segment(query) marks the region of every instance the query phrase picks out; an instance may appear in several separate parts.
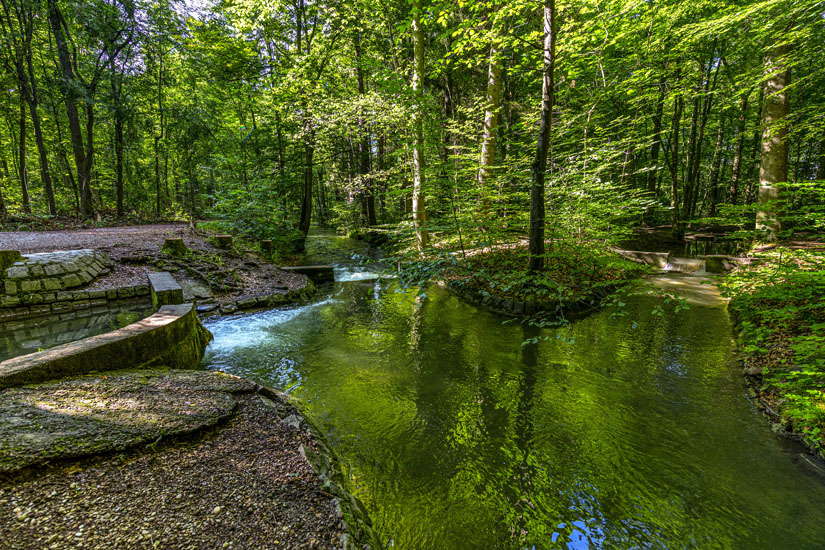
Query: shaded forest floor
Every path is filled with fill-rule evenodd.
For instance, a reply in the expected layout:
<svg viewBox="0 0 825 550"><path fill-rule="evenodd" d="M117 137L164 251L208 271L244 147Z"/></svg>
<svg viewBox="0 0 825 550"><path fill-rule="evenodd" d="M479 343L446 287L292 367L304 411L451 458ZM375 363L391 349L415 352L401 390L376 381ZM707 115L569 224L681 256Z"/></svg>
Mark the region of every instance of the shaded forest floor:
<svg viewBox="0 0 825 550"><path fill-rule="evenodd" d="M194 229L187 224L162 224L39 231L8 231L0 233L0 249L18 250L24 254L90 248L103 252L116 263L110 273L92 283L91 289L105 289L128 285L145 284L147 274L154 271L170 271L179 283L190 282L207 287L218 303L231 297L247 296L286 292L303 287L306 283L305 277L278 269L251 247L240 241L230 249L223 249L213 244L208 233ZM182 256L174 256L161 249L166 238L181 238L189 251Z"/></svg>

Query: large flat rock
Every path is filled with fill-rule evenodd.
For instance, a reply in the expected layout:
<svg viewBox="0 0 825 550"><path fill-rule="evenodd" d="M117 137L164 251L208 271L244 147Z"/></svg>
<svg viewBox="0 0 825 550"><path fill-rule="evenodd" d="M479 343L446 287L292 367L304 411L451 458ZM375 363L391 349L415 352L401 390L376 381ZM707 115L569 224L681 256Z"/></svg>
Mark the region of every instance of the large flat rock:
<svg viewBox="0 0 825 550"><path fill-rule="evenodd" d="M166 437L192 432L211 426L232 415L236 405L235 394L252 392L256 389L252 382L215 372L157 369L136 371L120 371L0 391L0 473L9 473L55 460L122 450Z"/></svg>

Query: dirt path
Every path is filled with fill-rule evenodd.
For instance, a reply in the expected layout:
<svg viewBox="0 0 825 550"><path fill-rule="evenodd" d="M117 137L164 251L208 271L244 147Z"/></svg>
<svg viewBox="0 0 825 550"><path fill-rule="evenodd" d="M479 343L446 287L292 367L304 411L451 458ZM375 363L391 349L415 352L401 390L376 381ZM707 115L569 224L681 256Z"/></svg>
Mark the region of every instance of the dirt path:
<svg viewBox="0 0 825 550"><path fill-rule="evenodd" d="M90 289L104 289L137 284L145 284L147 273L167 269L179 282L195 281L209 286L219 303L229 297L268 294L279 291L285 292L302 287L307 283L304 276L286 272L266 262L263 258L248 252L228 251L213 246L202 232L192 230L188 224L156 224L148 225L50 231L12 231L0 232L0 250L17 250L24 254L89 248L101 251L116 262L110 274L92 283ZM181 238L193 254L183 260L175 261L160 250L166 238Z"/></svg>

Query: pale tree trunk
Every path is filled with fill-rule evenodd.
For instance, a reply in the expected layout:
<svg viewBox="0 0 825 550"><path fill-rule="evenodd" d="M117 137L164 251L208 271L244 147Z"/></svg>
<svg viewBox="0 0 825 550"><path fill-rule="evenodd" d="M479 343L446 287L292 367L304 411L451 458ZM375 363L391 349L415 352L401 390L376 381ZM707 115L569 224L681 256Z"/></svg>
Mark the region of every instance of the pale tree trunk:
<svg viewBox="0 0 825 550"><path fill-rule="evenodd" d="M425 228L426 216L425 201L423 191L425 175L425 164L422 104L423 96L424 56L423 32L421 26L421 0L414 0L412 12L412 30L414 46L414 57L412 87L416 104L414 105L412 118L414 135L413 160L413 173L412 212L418 247L421 251L427 246L429 238L427 229Z"/></svg>
<svg viewBox="0 0 825 550"><path fill-rule="evenodd" d="M765 57L765 74L770 75L764 86L765 93L762 117L762 133L758 200L759 204L756 217L756 229L765 232L766 241L776 241L781 228L780 215L781 192L777 184L788 181L788 160L789 148L787 139L788 129L785 120L791 112L787 88L791 82L790 69L787 65L787 57L791 50L790 44L780 44L770 49Z"/></svg>
<svg viewBox="0 0 825 550"><path fill-rule="evenodd" d="M544 0L543 15L544 47L543 78L541 112L536 154L531 167L532 180L530 198L529 257L528 270L533 271L542 271L544 266L545 208L544 198L545 176L550 140L554 101L554 74L555 52L555 0Z"/></svg>
<svg viewBox="0 0 825 550"><path fill-rule="evenodd" d="M483 134L478 180L482 214L484 218L489 210L489 198L487 190L492 174L495 161L496 144L498 132L499 114L499 105L501 85L501 46L495 38L490 49L488 76L485 104L485 112Z"/></svg>

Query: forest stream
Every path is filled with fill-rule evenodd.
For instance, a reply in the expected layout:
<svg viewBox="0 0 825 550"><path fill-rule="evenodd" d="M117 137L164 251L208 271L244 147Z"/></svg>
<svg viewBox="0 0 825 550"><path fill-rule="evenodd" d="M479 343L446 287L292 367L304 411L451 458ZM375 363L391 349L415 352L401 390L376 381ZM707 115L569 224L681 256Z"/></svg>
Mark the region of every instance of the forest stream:
<svg viewBox="0 0 825 550"><path fill-rule="evenodd" d="M560 331L533 328L472 306L434 285L418 307L413 293L399 293L393 278L378 279L365 244L314 229L307 243L307 263L335 263L337 283L323 288L309 305L208 320L205 325L216 335L204 359L209 369L218 369L288 391L302 400L302 408L323 431L346 466L351 489L365 504L387 547L412 550L518 548L821 549L825 540L825 470L795 443L773 434L767 421L748 398L725 305L700 306L662 316L651 315L657 297L630 298L623 317L602 310ZM528 339L545 336L550 340L522 345Z"/></svg>

